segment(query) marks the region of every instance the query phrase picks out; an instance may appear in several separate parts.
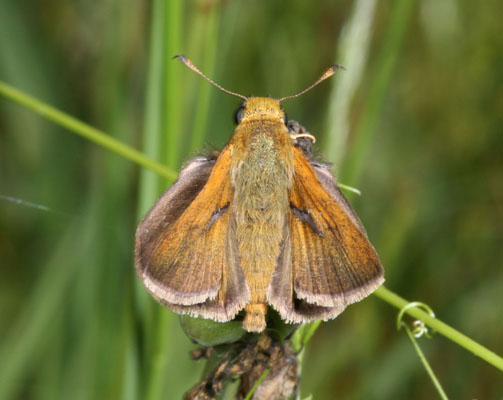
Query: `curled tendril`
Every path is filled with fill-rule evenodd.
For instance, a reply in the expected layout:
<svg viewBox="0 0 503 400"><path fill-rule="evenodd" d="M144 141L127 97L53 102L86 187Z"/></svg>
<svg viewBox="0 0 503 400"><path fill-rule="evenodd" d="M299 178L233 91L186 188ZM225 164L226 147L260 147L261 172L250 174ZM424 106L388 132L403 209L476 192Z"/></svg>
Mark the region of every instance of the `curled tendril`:
<svg viewBox="0 0 503 400"><path fill-rule="evenodd" d="M420 302L410 302L403 307L399 312L397 318L397 330L400 330L402 326L406 326L403 321L403 317L406 311L412 308L419 308L426 312L433 318L435 318L435 315L433 311L427 304ZM431 337L427 326L424 321L420 320L415 320L412 324L411 332L415 338L419 338L424 335L429 338Z"/></svg>

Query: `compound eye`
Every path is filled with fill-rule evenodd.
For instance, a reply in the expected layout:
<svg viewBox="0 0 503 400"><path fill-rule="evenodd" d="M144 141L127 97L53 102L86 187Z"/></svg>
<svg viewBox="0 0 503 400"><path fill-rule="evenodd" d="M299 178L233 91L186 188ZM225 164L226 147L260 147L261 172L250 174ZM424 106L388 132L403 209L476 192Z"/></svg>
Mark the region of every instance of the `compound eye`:
<svg viewBox="0 0 503 400"><path fill-rule="evenodd" d="M288 119L286 113L284 113L283 118L284 123L287 127L288 125Z"/></svg>
<svg viewBox="0 0 503 400"><path fill-rule="evenodd" d="M236 111L234 115L234 118L235 122L237 125L240 124L244 116L244 107L242 104Z"/></svg>

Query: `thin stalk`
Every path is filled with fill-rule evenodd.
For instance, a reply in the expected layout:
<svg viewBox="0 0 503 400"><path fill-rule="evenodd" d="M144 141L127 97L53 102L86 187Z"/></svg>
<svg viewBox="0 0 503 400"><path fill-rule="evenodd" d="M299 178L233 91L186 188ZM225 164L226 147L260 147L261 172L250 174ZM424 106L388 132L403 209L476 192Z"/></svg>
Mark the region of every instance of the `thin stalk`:
<svg viewBox="0 0 503 400"><path fill-rule="evenodd" d="M503 358L452 327L443 322L417 307L413 307L405 310L405 314L407 314L422 321L431 328L460 346L464 348L500 370L503 371ZM373 294L380 299L393 306L401 310L410 302L383 286L380 286ZM304 346L309 341L318 325L313 325L309 331L309 335L301 339Z"/></svg>
<svg viewBox="0 0 503 400"><path fill-rule="evenodd" d="M255 383L250 391L249 391L244 400L249 400L252 398L253 394L264 379L266 378L270 371L269 369L268 369L264 371L264 372Z"/></svg>
<svg viewBox="0 0 503 400"><path fill-rule="evenodd" d="M59 110L36 99L9 85L4 82L0 81L0 94L9 99L27 108L53 122L91 141L108 149L115 153L140 165L153 170L159 174L169 179L176 179L178 174L172 170L157 162L150 159L140 152L133 148L99 130Z"/></svg>
<svg viewBox="0 0 503 400"><path fill-rule="evenodd" d="M469 351L503 372L503 358L440 320L417 307L412 307L404 310L404 313L422 321L435 331L441 334L455 343ZM373 294L380 299L393 306L399 309L404 309L410 302L391 291L382 285ZM305 346L319 325L311 324L309 331L309 335L305 335L304 331L299 330L300 337L296 337L297 333L294 336L299 344L301 341Z"/></svg>
<svg viewBox="0 0 503 400"><path fill-rule="evenodd" d="M405 329L408 336L413 345L416 352L420 360L425 368L440 396L444 400L448 400L448 398L440 383L437 378L432 369L425 356L408 326L403 322L402 325Z"/></svg>
<svg viewBox="0 0 503 400"><path fill-rule="evenodd" d="M419 308L415 307L406 310L405 313L420 320L437 332L484 360L490 364L503 371L503 358L473 340L440 320L431 316ZM374 295L396 308L401 309L410 303L410 302L394 293L382 285L374 293Z"/></svg>

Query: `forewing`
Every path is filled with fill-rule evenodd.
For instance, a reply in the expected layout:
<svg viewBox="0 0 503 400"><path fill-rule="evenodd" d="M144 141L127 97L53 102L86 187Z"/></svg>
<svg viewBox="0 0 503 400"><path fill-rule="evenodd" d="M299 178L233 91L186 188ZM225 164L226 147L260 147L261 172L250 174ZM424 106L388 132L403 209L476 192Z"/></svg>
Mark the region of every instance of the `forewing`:
<svg viewBox="0 0 503 400"><path fill-rule="evenodd" d="M375 250L368 240L365 231L358 218L335 185L335 181L325 166L313 162L312 166L302 152L295 148L294 155L295 175L289 194L290 203L289 230L284 243L282 255L278 261L278 270L273 279L269 293L270 301L284 318L292 322L303 322L318 319L334 318L348 305L364 298L378 287L383 281L383 270ZM290 280L290 284L278 278L280 273ZM275 292L281 292L282 304L278 296Z"/></svg>
<svg viewBox="0 0 503 400"><path fill-rule="evenodd" d="M167 190L163 193L140 223L136 232L136 266L140 275L148 265L154 248L162 236L176 221L192 202L207 182L215 163L215 159L200 157L191 161L182 169L176 182Z"/></svg>
<svg viewBox="0 0 503 400"><path fill-rule="evenodd" d="M158 201L139 226L137 233L136 254L136 264L138 272L148 291L163 304L177 312L194 314L220 320L227 320L232 318L246 302L247 288L239 267L239 261L233 250L235 246L229 224L229 214L226 210L232 200L233 192L229 177L230 157L230 148L226 147L220 155L210 173L208 166L190 164L181 174L179 179ZM188 193L187 199L182 197Z"/></svg>

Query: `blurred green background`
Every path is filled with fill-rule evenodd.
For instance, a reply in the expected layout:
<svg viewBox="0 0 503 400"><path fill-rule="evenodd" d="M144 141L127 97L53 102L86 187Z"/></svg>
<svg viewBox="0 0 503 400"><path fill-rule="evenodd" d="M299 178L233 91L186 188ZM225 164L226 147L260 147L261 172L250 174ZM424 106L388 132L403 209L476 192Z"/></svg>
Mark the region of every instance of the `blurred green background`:
<svg viewBox="0 0 503 400"><path fill-rule="evenodd" d="M285 96L305 88L330 64L341 63L348 69L302 97L283 103L289 118L297 120L318 138L318 152L332 162L341 182L360 188L362 197L349 195L385 265L387 287L410 300L422 300L434 309L438 317L494 351L503 354L503 174L501 166L502 128L503 2L495 0L481 2L446 0L402 1L168 1L0 0L0 79L124 141L176 170L193 153L208 146L223 147L233 132L232 116L240 100L219 92L180 63L168 60L177 53L185 54L225 88L245 94ZM170 183L0 97L0 270L0 399L177 399L199 379L203 365L189 360L189 351L195 348L181 331L177 316L157 305L141 288L133 268L135 225ZM307 348L302 376L302 396L312 393L315 399L431 399L439 397L404 332L395 331L396 309L372 296L319 329ZM419 341L449 397L456 399L497 399L503 394L502 373L440 335ZM5 196L49 207L49 211L7 200Z"/></svg>

